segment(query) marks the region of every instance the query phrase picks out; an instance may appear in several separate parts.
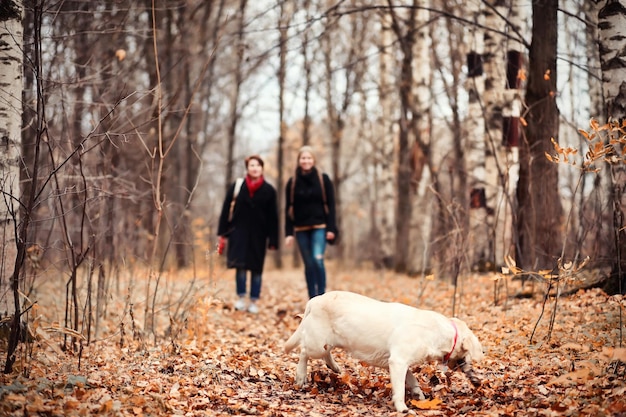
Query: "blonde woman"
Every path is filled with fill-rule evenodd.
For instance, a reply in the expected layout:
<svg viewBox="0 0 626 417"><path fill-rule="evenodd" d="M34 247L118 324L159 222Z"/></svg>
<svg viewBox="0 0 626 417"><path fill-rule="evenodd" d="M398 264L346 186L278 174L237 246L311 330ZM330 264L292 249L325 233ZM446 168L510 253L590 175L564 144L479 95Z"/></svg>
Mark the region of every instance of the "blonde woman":
<svg viewBox="0 0 626 417"><path fill-rule="evenodd" d="M336 224L334 187L329 177L317 169L315 165L315 156L311 147L305 146L300 149L297 158L297 167L295 175L288 180L286 187L286 220L285 229L286 237L285 244L289 247L296 239L305 268L305 275L309 298L324 294L326 289L326 274L324 262L324 256L327 242L333 244L338 236L338 232Z"/></svg>

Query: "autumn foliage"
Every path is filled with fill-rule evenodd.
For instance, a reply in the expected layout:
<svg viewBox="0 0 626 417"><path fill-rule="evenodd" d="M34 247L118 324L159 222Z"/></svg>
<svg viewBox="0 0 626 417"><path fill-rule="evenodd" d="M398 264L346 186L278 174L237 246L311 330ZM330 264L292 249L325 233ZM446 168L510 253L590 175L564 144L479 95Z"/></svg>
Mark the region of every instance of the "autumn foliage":
<svg viewBox="0 0 626 417"><path fill-rule="evenodd" d="M295 315L302 312L307 299L302 271L266 271L259 316L233 310L234 280L232 271L218 270L216 276L196 280L184 315L165 314L172 319L158 321L156 341L141 331L140 300L134 302L132 315L128 300L134 296L124 289L112 296L101 335L89 343L81 339L78 349L61 350L64 330L57 325L60 310L53 295L64 283L48 281L40 291L38 314L29 323L34 339L20 345L21 352L13 374L0 376L0 415L92 416L217 416L240 415L284 416L366 416L395 415L388 372L361 363L338 351L335 359L344 371L336 375L319 360L309 362L311 384L301 389L293 385L298 353L283 354L283 344L299 323ZM477 275L460 279L456 303L457 315L468 323L486 348L486 359L475 367L483 385L475 389L462 373L446 370L434 362L413 369L427 398L424 402L407 396L410 413L420 415L512 416L517 415L618 415L626 412L625 350L620 348L622 297L610 297L599 290L580 291L560 299L550 334L548 320L540 319L542 308L554 309L554 302L543 303L543 297L516 298L522 283L503 276ZM350 290L380 299L397 301L450 314L454 289L442 279L411 278L382 271L341 271L329 268L329 287ZM159 310L171 312L175 293L184 294L190 280L183 272L167 277L167 289L172 298L159 301ZM536 333L532 346L528 341L534 329ZM499 286L498 297L494 300L494 288ZM124 281L118 288L129 288Z"/></svg>

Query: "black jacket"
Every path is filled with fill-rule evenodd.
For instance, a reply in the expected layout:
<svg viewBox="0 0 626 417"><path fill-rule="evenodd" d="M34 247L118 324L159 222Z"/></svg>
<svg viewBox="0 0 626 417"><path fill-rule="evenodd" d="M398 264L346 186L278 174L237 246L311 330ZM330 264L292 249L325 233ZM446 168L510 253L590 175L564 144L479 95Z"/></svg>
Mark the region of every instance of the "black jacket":
<svg viewBox="0 0 626 417"><path fill-rule="evenodd" d="M231 201L233 197L235 184L230 187L224 201L218 225L218 235L228 237L227 252L227 267L232 268L241 268L262 273L267 247L278 248L278 214L276 189L265 181L251 199L245 180L235 201L232 222L228 221Z"/></svg>
<svg viewBox="0 0 626 417"><path fill-rule="evenodd" d="M317 169L314 167L309 173L303 173L298 167L295 178L295 186L293 198L293 220L290 215L292 183L294 177L289 179L286 186L286 211L285 232L286 236L290 236L294 234L294 227L311 226L325 224L326 230L334 233L338 237L338 233L336 221L335 200L334 188L330 179L326 174L322 174L328 209L328 213L325 212L322 190Z"/></svg>

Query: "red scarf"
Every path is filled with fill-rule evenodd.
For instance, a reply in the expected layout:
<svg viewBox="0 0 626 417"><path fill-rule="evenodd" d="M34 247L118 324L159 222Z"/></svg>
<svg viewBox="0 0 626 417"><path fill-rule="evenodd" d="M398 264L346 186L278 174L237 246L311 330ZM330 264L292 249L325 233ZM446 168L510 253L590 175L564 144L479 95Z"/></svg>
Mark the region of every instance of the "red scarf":
<svg viewBox="0 0 626 417"><path fill-rule="evenodd" d="M251 198L253 197L255 192L263 185L264 181L264 177L262 176L255 180L253 179L248 175L246 175L245 180L246 180L246 184Z"/></svg>

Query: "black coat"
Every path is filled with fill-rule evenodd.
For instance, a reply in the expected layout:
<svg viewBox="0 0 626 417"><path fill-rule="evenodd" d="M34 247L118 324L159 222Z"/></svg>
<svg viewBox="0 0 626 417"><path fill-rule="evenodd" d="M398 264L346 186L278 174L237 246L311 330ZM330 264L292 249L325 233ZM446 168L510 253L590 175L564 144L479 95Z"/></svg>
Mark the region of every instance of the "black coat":
<svg viewBox="0 0 626 417"><path fill-rule="evenodd" d="M311 171L307 173L303 173L300 168L297 169L295 179L295 187L293 191L293 218L290 217L290 211L292 196L292 184L294 177L290 178L287 183L285 193L286 202L285 209L286 216L285 227L285 232L286 236L290 236L294 234L294 227L312 226L322 224L326 224L326 230L334 233L337 239L339 233L337 227L336 220L335 197L333 184L328 176L324 173L320 174L324 183L324 189L328 211L325 210L320 178L317 168L313 167Z"/></svg>
<svg viewBox="0 0 626 417"><path fill-rule="evenodd" d="M252 199L244 180L235 202L232 221L228 221L230 206L234 193L235 183L230 187L224 201L218 225L218 235L228 237L227 252L227 267L232 268L241 268L262 273L267 247L278 248L278 226L277 193L273 186L265 182L256 191Z"/></svg>

